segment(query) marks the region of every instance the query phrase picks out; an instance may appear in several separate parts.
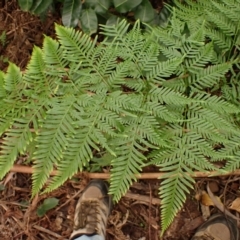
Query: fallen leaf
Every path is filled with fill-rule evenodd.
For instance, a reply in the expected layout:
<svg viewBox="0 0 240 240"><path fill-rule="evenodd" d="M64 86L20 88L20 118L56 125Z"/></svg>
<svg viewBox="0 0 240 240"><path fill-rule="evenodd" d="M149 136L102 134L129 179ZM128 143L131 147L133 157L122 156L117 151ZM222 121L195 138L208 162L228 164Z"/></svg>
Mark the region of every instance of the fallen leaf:
<svg viewBox="0 0 240 240"><path fill-rule="evenodd" d="M202 191L201 194L200 202L204 205L207 206L214 206L214 203L213 202L206 191Z"/></svg>
<svg viewBox="0 0 240 240"><path fill-rule="evenodd" d="M47 211L57 206L57 205L59 201L58 199L54 198L47 198L49 199L45 199L42 205L39 206L37 210L37 215L40 217L44 216Z"/></svg>
<svg viewBox="0 0 240 240"><path fill-rule="evenodd" d="M215 205L211 198L207 192L203 190L204 191L201 191L197 196L199 202L200 200L200 203L206 206L215 206ZM221 203L221 201L219 197L217 196L214 197ZM195 197L196 199L196 196Z"/></svg>
<svg viewBox="0 0 240 240"><path fill-rule="evenodd" d="M228 207L232 210L235 210L239 212L240 212L240 198L236 198L232 203L230 207Z"/></svg>

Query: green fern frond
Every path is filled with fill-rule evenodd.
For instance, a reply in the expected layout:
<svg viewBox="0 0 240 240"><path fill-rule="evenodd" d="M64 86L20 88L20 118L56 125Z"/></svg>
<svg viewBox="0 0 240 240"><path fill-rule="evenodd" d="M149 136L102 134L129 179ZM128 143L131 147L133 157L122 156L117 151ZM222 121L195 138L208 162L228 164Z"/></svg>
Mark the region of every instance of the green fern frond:
<svg viewBox="0 0 240 240"><path fill-rule="evenodd" d="M187 69L192 73L197 73L199 69L204 67L213 60L214 53L212 43L209 43L203 46L199 47L198 48L198 52L195 57L191 59L187 59L189 60L185 62L186 64Z"/></svg>
<svg viewBox="0 0 240 240"><path fill-rule="evenodd" d="M224 50L228 50L231 46L232 42L230 38L228 38L225 34L214 29L208 29L207 28L206 33L212 40L213 38L213 42L220 48Z"/></svg>
<svg viewBox="0 0 240 240"><path fill-rule="evenodd" d="M237 23L239 22L239 10L235 8L236 1L224 1L226 0L218 2L216 1L212 1L212 5L214 6L216 10L215 11L219 13L220 11L224 16L225 18L229 18L230 20L231 21ZM227 7L225 6L228 5Z"/></svg>
<svg viewBox="0 0 240 240"><path fill-rule="evenodd" d="M13 123L15 118L21 118L22 116L22 107L23 103L21 99L22 95L22 88L24 88L24 84L22 80L22 75L19 68L13 64L11 63L10 62L9 67L7 73L1 75L5 78L2 81L1 92L6 95L4 96L10 96L7 98L2 98L1 102L0 115L1 115L0 122L0 135L1 135L11 127Z"/></svg>
<svg viewBox="0 0 240 240"><path fill-rule="evenodd" d="M239 112L240 111L239 108L232 104L214 95L211 95L206 93L203 93L199 94L194 94L194 99L197 100L200 105L204 106L219 113L226 114L234 114Z"/></svg>
<svg viewBox="0 0 240 240"><path fill-rule="evenodd" d="M64 56L64 49L60 47L60 45L58 41L52 39L49 37L45 36L43 44L43 51L44 55L43 57L46 64L46 74L52 77L55 77L54 81L56 82L60 82L61 77L68 75L66 71L66 69L69 63L69 59L66 59L62 56Z"/></svg>
<svg viewBox="0 0 240 240"><path fill-rule="evenodd" d="M201 70L197 72L196 75L192 75L187 78L189 85L193 85L195 87L200 89L209 87L213 87L216 83L217 85L221 79L224 75L226 73L229 71L232 65L231 63L222 63L224 64L220 64L208 67L203 69L198 69Z"/></svg>
<svg viewBox="0 0 240 240"><path fill-rule="evenodd" d="M135 173L136 174L140 173L146 159L146 157L140 152L144 149L138 142L140 137L138 133L139 128L138 125L134 128L130 127L125 127L125 133L128 137L122 139L116 140L115 147L116 153L119 157L112 160L112 164L113 168L111 172L111 179L110 177L111 184L109 193L114 195L113 200L118 201L126 192L131 185L133 181L136 181Z"/></svg>
<svg viewBox="0 0 240 240"><path fill-rule="evenodd" d="M186 199L186 194L190 193L189 192L189 188L193 185L194 181L187 174L181 173L181 164L179 164L175 166L175 171L174 168L171 172L172 175L167 177L161 184L161 186L159 190L159 195L162 199L161 205L162 225L162 235L173 221L175 219L174 218L178 212L180 210Z"/></svg>
<svg viewBox="0 0 240 240"><path fill-rule="evenodd" d="M35 137L30 128L31 124L33 124L37 131L39 125L36 123L42 119L40 116L45 104L42 101L39 105L28 103L30 102L25 102L26 105L23 105L21 111L21 119L19 115L19 117L14 119L15 120L11 128L4 134L6 135L3 139L3 144L1 148L0 164L1 172L0 176L1 178L9 171L13 164L19 154L24 154L27 148L32 141Z"/></svg>
<svg viewBox="0 0 240 240"><path fill-rule="evenodd" d="M211 19L211 22L215 24L216 26L217 27L221 29L226 36L233 36L235 34L236 30L236 29L235 25L231 24L231 23L225 16L217 14L217 12L211 12L207 10L205 10L206 14L207 14L209 19Z"/></svg>
<svg viewBox="0 0 240 240"><path fill-rule="evenodd" d="M56 31L59 41L63 47L64 51L64 58L65 58L72 62L79 62L83 61L87 63L88 63L88 58L91 54L93 49L94 49L97 39L96 37L93 41L92 41L90 37L86 34L81 33L83 32L78 32L76 31L72 28L68 28L58 25L56 25Z"/></svg>
<svg viewBox="0 0 240 240"><path fill-rule="evenodd" d="M15 65L11 63L10 63L8 68L7 73L5 76L4 86L3 86L5 90L9 93L15 92L16 95L16 90L19 86L20 81L21 83L22 77L22 73L21 73L19 68Z"/></svg>
<svg viewBox="0 0 240 240"><path fill-rule="evenodd" d="M33 177L33 194L35 194L42 188L44 184L47 180L49 176L51 171L53 170L54 164L56 164L62 159L63 151L67 148L68 142L68 138L76 131L73 127L74 122L71 116L70 112L73 106L76 101L75 97L70 96L62 101L56 100L51 102L52 108L48 110L46 118L44 122L43 129L39 134L36 140L38 142L36 151L34 155L35 163Z"/></svg>
<svg viewBox="0 0 240 240"><path fill-rule="evenodd" d="M188 103L191 103L191 99L188 98L182 94L178 92L176 92L169 88L165 87L158 88L156 87L152 87L151 92L150 90L149 98L154 101L159 103L162 104L166 103L170 105L172 104L176 106L184 105Z"/></svg>
<svg viewBox="0 0 240 240"><path fill-rule="evenodd" d="M72 29L56 25L57 41L45 36L42 49L35 47L26 70L23 75L16 66L10 65L7 73L0 73L0 132L3 136L3 141L0 151L0 177L4 176L20 154L29 154L34 169L33 180L33 196L39 192L47 181L52 170L57 168L58 172L43 191L48 192L58 187L80 170L92 168L92 159L98 159L97 167L105 166L107 162L101 162L101 156L109 156L107 163L111 163L110 193L117 202L126 192L144 166L154 164L164 171L166 179L161 183L160 194L162 201L162 231L166 230L174 216L184 203L187 193L195 181L189 176L195 170L204 171L215 170L215 161L227 161L222 170L233 170L240 166L239 151L240 120L239 105L239 36L234 36L239 33L238 17L235 10L239 3L232 0L202 0L198 2L187 0L182 3L177 1L174 8L168 7L172 12L171 18L166 26L158 28L147 26L147 32L143 32L139 20L131 26L124 20L115 26L102 26L102 32L106 38L97 45L97 37L93 40L88 36ZM224 7L230 11L234 8L234 15L230 17L223 13ZM212 20L206 11L214 12L215 16ZM234 6L229 5L226 1L232 1Z"/></svg>
<svg viewBox="0 0 240 240"><path fill-rule="evenodd" d="M113 41L122 41L122 38L125 37L125 36L128 31L130 24L126 22L128 21L122 20L119 24L115 25L100 25L101 29L100 33L107 37L108 38L104 41L109 41L108 37L109 39L114 38Z"/></svg>
<svg viewBox="0 0 240 240"><path fill-rule="evenodd" d="M169 77L173 74L174 74L176 70L179 66L182 61L182 59L180 58L173 58L173 59L162 62L158 62L149 74L146 76L148 80L152 80L154 82L158 82L165 81L165 78Z"/></svg>
<svg viewBox="0 0 240 240"><path fill-rule="evenodd" d="M5 74L2 72L0 72L0 100L2 103L2 98L3 100L6 95L6 90L4 88L4 84Z"/></svg>

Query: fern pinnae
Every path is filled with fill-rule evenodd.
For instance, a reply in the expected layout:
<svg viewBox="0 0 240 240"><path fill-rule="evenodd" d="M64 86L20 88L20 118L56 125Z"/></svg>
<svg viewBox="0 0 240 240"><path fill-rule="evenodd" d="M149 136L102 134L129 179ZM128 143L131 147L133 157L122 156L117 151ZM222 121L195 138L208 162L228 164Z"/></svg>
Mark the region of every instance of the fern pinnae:
<svg viewBox="0 0 240 240"><path fill-rule="evenodd" d="M230 63L223 63L218 65L210 66L208 67L203 69L199 69L198 73L195 75L193 75L189 76L188 80L190 85L192 85L197 88L201 89L209 87L212 87L220 81L222 76L226 73L228 72L231 67L232 64Z"/></svg>
<svg viewBox="0 0 240 240"><path fill-rule="evenodd" d="M203 0L198 3L186 0L182 11L180 1L172 10L171 20L162 28L149 27L149 35L141 30L139 21L131 27L125 20L114 26L103 26L102 31L107 38L100 44L96 45L97 37L93 40L88 36L71 29L56 25L58 40L45 39L43 49L35 48L26 72L22 76L16 67L10 66L8 75L0 73L0 88L6 84L6 89L0 90L1 117L0 130L6 133L7 138L3 139L3 145L0 160L0 167L8 160L4 173L9 169L18 155L22 153L34 152L33 163L33 195L39 192L46 182L52 169L56 168L59 172L51 180L45 191L50 191L58 187L77 172L91 167L91 158L109 155L107 165L111 161L111 181L110 191L116 201L126 192L144 166L154 164L165 173L160 189L160 196L162 200L162 221L163 231L167 228L184 202L189 189L193 186L194 180L190 175L196 170L204 171L215 170L214 162L223 160L227 162L224 169L233 170L239 166L239 113L238 78L239 58L237 54L239 48L237 44L240 38L232 36L240 29L236 25L235 17L210 20L204 9L213 10L217 17L221 14L222 5L213 5L212 1ZM222 28L218 25L222 21L226 22ZM228 6L225 0L217 2ZM200 12L197 18L188 19ZM106 166L102 161L97 167ZM32 151L30 141L34 146ZM10 82L4 83L8 78ZM228 25L230 30L226 31Z"/></svg>
<svg viewBox="0 0 240 240"><path fill-rule="evenodd" d="M52 102L52 109L49 109L43 128L39 134L37 138L38 145L34 156L34 160L35 164L33 178L33 195L37 193L43 186L50 174L53 169L53 165L58 163L62 159L63 151L67 147L69 135L73 134L75 130L72 126L73 122L70 113L72 106L76 101L75 97L70 97L61 102L59 100Z"/></svg>
<svg viewBox="0 0 240 240"><path fill-rule="evenodd" d="M30 126L34 121L34 127L38 128L38 122L42 120L39 118L39 114L45 106L45 102L40 102L42 103L38 105L34 104L36 105L29 104L28 109L23 106L25 114L23 116L19 116L14 119L11 129L7 130L6 135L3 139L3 145L0 152L1 153L0 160L1 178L9 171L14 162L17 158L18 154L25 154L26 149L29 145L35 138L35 137L31 130Z"/></svg>
<svg viewBox="0 0 240 240"><path fill-rule="evenodd" d="M109 42L109 38L113 38L113 42L116 41L122 41L122 40L127 32L129 28L130 24L125 20L124 20L119 23L120 24L114 25L101 25L100 23L100 29L101 29L100 33L107 37L104 41L105 42Z"/></svg>
<svg viewBox="0 0 240 240"><path fill-rule="evenodd" d="M114 159L111 164L112 164L113 168L111 172L111 184L109 192L114 195L113 200L118 201L120 198L127 190L132 183L132 182L136 180L135 174L139 173L143 167L143 163L146 158L145 157L136 147L135 143L137 136L135 136L137 129L132 129L130 127L128 133L131 132L131 138L130 136L122 140L120 140L116 146L116 154L121 156Z"/></svg>
<svg viewBox="0 0 240 240"><path fill-rule="evenodd" d="M94 49L97 39L96 37L93 41L92 41L90 37L86 34L81 33L83 32L78 32L76 31L72 28L66 28L62 26L58 25L56 25L56 31L59 41L61 44L64 50L64 57L69 60L73 62L77 62L82 61L88 62L88 58L91 54L93 49ZM71 56L70 58L68 57Z"/></svg>
<svg viewBox="0 0 240 240"><path fill-rule="evenodd" d="M239 21L239 18L238 9L237 9L233 6L235 5L234 1L232 5L230 5L230 3L232 1L221 1L223 2L212 1L212 5L214 6L216 10L215 10L219 15L219 11L220 12L227 18L236 23L240 22ZM226 3L229 7L230 6L230 9L226 7Z"/></svg>
<svg viewBox="0 0 240 240"><path fill-rule="evenodd" d="M19 68L13 64L11 63L10 62L9 67L7 73L1 73L4 78L3 80L2 78L1 86L0 86L2 94L3 95L1 100L0 101L1 105L0 112L1 116L0 123L0 135L1 135L10 128L13 123L15 118L18 118L22 116L23 102L21 98L22 96L22 91L18 89L24 88L24 84L23 80L22 75ZM10 99L4 98L3 99L4 94L6 96L10 96ZM16 99L19 101L15 101L11 99Z"/></svg>
<svg viewBox="0 0 240 240"><path fill-rule="evenodd" d="M165 231L169 226L172 222L175 216L182 206L186 199L186 194L190 192L189 191L185 186L185 185L187 181L191 187L193 183L194 182L192 178L185 174L181 174L180 170L182 166L180 166L176 169L176 173L175 175L173 171L172 173L173 177L168 177L171 181L168 183L165 182L168 180L163 180L163 181L159 190L159 194L162 198L161 206L162 224L162 231L165 232Z"/></svg>
<svg viewBox="0 0 240 240"><path fill-rule="evenodd" d="M216 25L216 27L220 28L226 36L232 36L234 35L236 31L236 27L232 24L231 23L226 17L222 15L218 15L217 12L214 12L214 15L212 11L205 10L206 13L211 21L212 22Z"/></svg>
<svg viewBox="0 0 240 240"><path fill-rule="evenodd" d="M166 78L170 76L175 72L179 65L182 61L182 58L173 58L173 59L162 62L158 62L155 66L151 72L152 73L147 74L147 79L151 81L151 80L156 83L156 82L158 83L166 80L163 78Z"/></svg>
<svg viewBox="0 0 240 240"><path fill-rule="evenodd" d="M23 85L22 78L22 74L20 70L17 66L12 63L9 63L9 66L7 72L5 76L5 79L2 86L4 90L8 92L8 94L19 94L19 91L15 91L20 87L22 83Z"/></svg>
<svg viewBox="0 0 240 240"><path fill-rule="evenodd" d="M2 101L6 95L6 90L4 88L4 82L5 76L6 74L4 72L0 71L0 101Z"/></svg>
<svg viewBox="0 0 240 240"><path fill-rule="evenodd" d="M230 144L230 142L224 145L226 146L225 148L220 150L220 152L224 155L227 160L226 166L224 168L225 171L229 172L233 171L237 169L239 169L240 165L240 149L239 138L239 134L238 136L237 134L233 136L231 140L232 140Z"/></svg>
<svg viewBox="0 0 240 240"><path fill-rule="evenodd" d="M193 59L189 59L188 61L185 61L188 71L189 71L196 74L198 72L199 68L205 67L213 58L214 54L213 48L213 44L212 43L208 43L201 47L199 47L199 50L197 54Z"/></svg>

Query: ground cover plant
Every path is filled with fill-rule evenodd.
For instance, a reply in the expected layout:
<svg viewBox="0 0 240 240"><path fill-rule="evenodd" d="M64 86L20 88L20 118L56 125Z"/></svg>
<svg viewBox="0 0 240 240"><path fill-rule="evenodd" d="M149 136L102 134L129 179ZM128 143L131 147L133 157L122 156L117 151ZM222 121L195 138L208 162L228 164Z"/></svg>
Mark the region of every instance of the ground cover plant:
<svg viewBox="0 0 240 240"><path fill-rule="evenodd" d="M0 171L2 177L8 172L19 154L29 153L35 171L33 175L33 195L39 192L46 182L52 169L57 167L59 175L55 176L44 191L50 191L60 186L66 180L80 170L84 169L92 158L101 165L101 159L107 156L111 168L110 191L117 202L124 194L144 166L154 164L166 173L160 187L159 195L162 199L162 230L166 229L184 202L189 189L193 186L194 180L191 176L194 170L206 171L215 170L226 172L239 168L239 107L238 97L239 61L239 18L236 12L240 2L234 1L234 5L220 4L213 1L207 6L226 10L228 5L232 13L230 20L227 16L212 18L204 13L188 23L184 20L185 14L199 11L198 5L180 6L171 9L172 15L167 25L161 28L148 27L148 31L142 32L139 21L129 31L129 25L124 21L115 26L102 26L102 34L107 37L99 45L88 36L71 29L56 25L57 41L45 36L43 48L35 48L30 62L24 74L15 65L10 64L7 73L0 73L0 117L0 132L4 136L1 148ZM215 162L224 161L225 166L220 170Z"/></svg>
<svg viewBox="0 0 240 240"><path fill-rule="evenodd" d="M84 32L89 34L96 33L98 29L98 24L100 23L109 25L114 24L122 19L127 16L127 13L132 12L134 13L134 18L139 19L144 22L157 22L159 17L156 13L151 4L149 0L134 0L136 1L128 0L98 0L100 1L90 0L81 1L79 0L41 0L37 1L27 0L17 0L22 10L29 11L34 14L40 15L44 19L48 11L50 10L54 11L56 5L61 3L62 22L64 26L68 26L75 27L79 24Z"/></svg>

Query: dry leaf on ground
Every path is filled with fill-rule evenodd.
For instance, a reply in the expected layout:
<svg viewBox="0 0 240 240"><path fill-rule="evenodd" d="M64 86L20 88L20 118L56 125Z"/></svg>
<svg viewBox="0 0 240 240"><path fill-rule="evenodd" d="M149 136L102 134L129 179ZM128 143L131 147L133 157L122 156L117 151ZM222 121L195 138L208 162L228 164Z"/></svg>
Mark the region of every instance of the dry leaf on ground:
<svg viewBox="0 0 240 240"><path fill-rule="evenodd" d="M239 197L234 200L229 208L229 209L238 211L239 213L240 211L240 198Z"/></svg>

